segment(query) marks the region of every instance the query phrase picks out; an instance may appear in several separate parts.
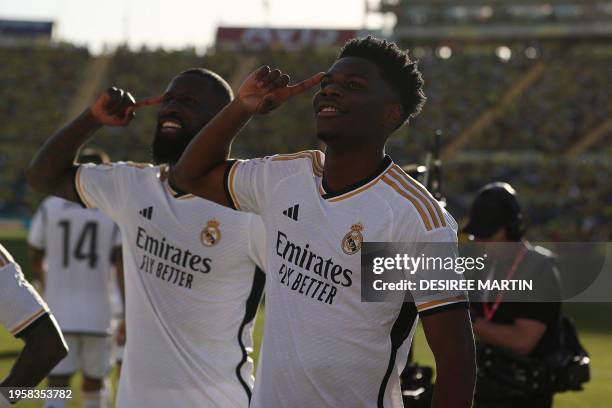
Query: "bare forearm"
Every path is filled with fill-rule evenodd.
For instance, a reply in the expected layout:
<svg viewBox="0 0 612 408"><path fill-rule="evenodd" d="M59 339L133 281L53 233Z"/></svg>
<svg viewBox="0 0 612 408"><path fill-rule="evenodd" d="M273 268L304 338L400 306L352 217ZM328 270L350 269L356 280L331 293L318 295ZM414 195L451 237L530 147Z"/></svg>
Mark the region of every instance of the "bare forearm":
<svg viewBox="0 0 612 408"><path fill-rule="evenodd" d="M192 192L211 170L223 163L228 158L231 144L234 138L250 119L251 115L237 99L229 104L206 125L191 142L170 174L172 183L181 190Z"/></svg>
<svg viewBox="0 0 612 408"><path fill-rule="evenodd" d="M437 408L466 408L471 407L476 377L475 347L469 315L467 309L454 309L423 317L423 326L428 343L435 357L437 377L433 396L432 407Z"/></svg>
<svg viewBox="0 0 612 408"><path fill-rule="evenodd" d="M92 115L91 110L87 109L74 120L51 136L39 150L33 159L27 171L28 182L35 190L50 194L58 194L57 188L65 181L66 177L71 177L76 154L81 146L101 126ZM59 192L62 197L67 192Z"/></svg>
<svg viewBox="0 0 612 408"><path fill-rule="evenodd" d="M467 408L472 406L473 394L475 383L476 370L474 360L470 358L461 362L457 361L456 364L436 364L437 368L436 380L432 402L432 408Z"/></svg>
<svg viewBox="0 0 612 408"><path fill-rule="evenodd" d="M0 385L5 387L14 386L31 387L35 386L47 376L49 372L60 360L66 356L67 350L60 333L59 330L48 315L44 321L40 322L26 340L26 344L13 366L8 376Z"/></svg>

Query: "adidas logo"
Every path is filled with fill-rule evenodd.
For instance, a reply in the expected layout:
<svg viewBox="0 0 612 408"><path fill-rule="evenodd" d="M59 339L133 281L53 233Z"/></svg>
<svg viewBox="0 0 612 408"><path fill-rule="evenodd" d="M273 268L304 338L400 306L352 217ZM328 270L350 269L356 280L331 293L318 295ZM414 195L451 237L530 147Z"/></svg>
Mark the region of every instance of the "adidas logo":
<svg viewBox="0 0 612 408"><path fill-rule="evenodd" d="M152 218L153 207L151 206L150 206L139 211L139 214L149 220L153 219Z"/></svg>
<svg viewBox="0 0 612 408"><path fill-rule="evenodd" d="M283 211L283 215L284 215L296 221L298 220L299 204L297 204Z"/></svg>

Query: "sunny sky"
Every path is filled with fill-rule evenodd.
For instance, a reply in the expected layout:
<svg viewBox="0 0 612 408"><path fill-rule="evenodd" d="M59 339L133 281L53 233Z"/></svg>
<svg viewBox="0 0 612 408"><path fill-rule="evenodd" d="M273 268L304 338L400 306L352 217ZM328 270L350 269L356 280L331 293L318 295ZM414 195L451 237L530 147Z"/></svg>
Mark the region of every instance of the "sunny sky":
<svg viewBox="0 0 612 408"><path fill-rule="evenodd" d="M104 44L115 45L126 41L132 46L148 45L153 46L176 47L195 46L199 48L212 44L217 25L231 25L299 27L360 28L364 23L365 8L363 0L168 0L164 1L152 0L26 0L10 1L0 1L0 18L33 19L55 20L55 38L89 46L94 51L99 51ZM379 16L370 16L365 22L368 28L380 28L384 20ZM376 4L379 0L369 0L370 4Z"/></svg>

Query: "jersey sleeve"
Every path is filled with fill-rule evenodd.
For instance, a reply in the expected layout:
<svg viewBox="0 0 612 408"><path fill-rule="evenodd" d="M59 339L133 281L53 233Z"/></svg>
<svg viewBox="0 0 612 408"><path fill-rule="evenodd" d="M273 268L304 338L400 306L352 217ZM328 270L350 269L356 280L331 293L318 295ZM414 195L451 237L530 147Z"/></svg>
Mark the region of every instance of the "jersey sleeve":
<svg viewBox="0 0 612 408"><path fill-rule="evenodd" d="M47 219L46 212L45 203L43 202L37 211L33 218L31 226L28 235L28 244L33 247L40 249L46 249L45 231L47 227Z"/></svg>
<svg viewBox="0 0 612 408"><path fill-rule="evenodd" d="M130 178L128 173L130 164L124 163L103 164L97 165L92 163L80 165L76 172L75 181L76 190L83 204L88 208L98 208L108 215L112 215L122 204L125 196L124 190L127 189Z"/></svg>
<svg viewBox="0 0 612 408"><path fill-rule="evenodd" d="M237 160L230 164L226 171L224 185L230 206L237 210L256 213L265 218L265 210L271 206L268 205L274 194L276 188L283 179L304 171L321 173L322 169L321 153L317 151L305 151L287 155L277 155L261 158L246 160Z"/></svg>
<svg viewBox="0 0 612 408"><path fill-rule="evenodd" d="M19 266L5 249L0 244L0 324L7 328L12 335L17 336L32 324L49 311L48 307L36 291L25 278Z"/></svg>
<svg viewBox="0 0 612 408"><path fill-rule="evenodd" d="M234 161L226 171L224 184L226 189L226 194L233 209L260 214L265 207L265 192L267 185L265 178L268 172L269 162L269 158L257 158L259 159L241 160Z"/></svg>
<svg viewBox="0 0 612 408"><path fill-rule="evenodd" d="M464 276L455 272L454 268L448 269L433 261L439 259L447 263L449 259L456 260L458 255L457 225L453 218L446 210L442 210L445 222L438 228L428 229L422 228L420 223L418 228L409 228L408 223L402 223L403 230L399 232L399 242L408 242L413 256L431 260L429 266L421 266L414 273L418 280L437 280L447 282L461 280ZM457 307L467 308L469 306L466 292L458 290L418 290L410 292L420 315L424 316ZM410 220L407 216L403 221Z"/></svg>
<svg viewBox="0 0 612 408"><path fill-rule="evenodd" d="M256 215L251 215L249 223L249 256L253 261L262 271L266 272L266 237L264 224L260 217Z"/></svg>

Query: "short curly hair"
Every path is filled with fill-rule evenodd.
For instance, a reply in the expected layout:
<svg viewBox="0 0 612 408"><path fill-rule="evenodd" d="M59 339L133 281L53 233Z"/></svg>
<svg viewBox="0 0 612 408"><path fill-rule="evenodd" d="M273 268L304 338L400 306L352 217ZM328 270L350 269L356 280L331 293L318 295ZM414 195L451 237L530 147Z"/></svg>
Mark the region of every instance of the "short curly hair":
<svg viewBox="0 0 612 408"><path fill-rule="evenodd" d="M213 87L215 92L220 99L224 106L234 99L234 95L230 85L221 76L214 72L210 70L203 68L197 67L193 67L180 72L179 76L187 74L194 74L199 75L205 79L210 82Z"/></svg>
<svg viewBox="0 0 612 408"><path fill-rule="evenodd" d="M403 120L400 126L406 123L420 112L426 100L423 90L424 82L416 61L412 61L407 52L399 48L396 43L369 36L368 37L351 39L342 48L337 58L352 57L363 58L377 65L383 78L387 81L393 91L395 91L401 103L403 110Z"/></svg>

